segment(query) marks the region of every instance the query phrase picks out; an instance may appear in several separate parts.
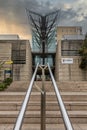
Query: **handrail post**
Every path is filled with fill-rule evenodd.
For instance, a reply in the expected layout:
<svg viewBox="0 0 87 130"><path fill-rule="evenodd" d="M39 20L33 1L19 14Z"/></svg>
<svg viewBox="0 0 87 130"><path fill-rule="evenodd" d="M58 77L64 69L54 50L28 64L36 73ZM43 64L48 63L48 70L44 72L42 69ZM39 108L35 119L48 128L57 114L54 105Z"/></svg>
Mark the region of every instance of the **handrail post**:
<svg viewBox="0 0 87 130"><path fill-rule="evenodd" d="M41 92L41 130L45 130L46 128L45 116L46 112L45 113L46 105L46 93L44 91L43 95Z"/></svg>
<svg viewBox="0 0 87 130"><path fill-rule="evenodd" d="M74 130L70 120L67 112L63 102L62 99L62 98L59 91L58 87L55 80L50 67L49 64L48 65L47 63L48 67L52 81L55 91L57 97L57 101L58 99L60 109L63 119L66 130Z"/></svg>
<svg viewBox="0 0 87 130"><path fill-rule="evenodd" d="M41 66L40 67L42 70L42 89L43 93L41 93L41 130L45 130L46 128L46 118L45 120L46 116L45 118L46 114L46 94L44 86L45 76L45 68Z"/></svg>

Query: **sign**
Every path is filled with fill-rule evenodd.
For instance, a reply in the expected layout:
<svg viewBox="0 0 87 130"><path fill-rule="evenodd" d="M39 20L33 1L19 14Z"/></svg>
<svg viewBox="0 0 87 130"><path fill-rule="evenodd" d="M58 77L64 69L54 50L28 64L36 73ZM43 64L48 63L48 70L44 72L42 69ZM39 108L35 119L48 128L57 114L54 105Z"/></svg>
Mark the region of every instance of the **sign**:
<svg viewBox="0 0 87 130"><path fill-rule="evenodd" d="M6 61L5 64L12 64L14 62L12 61Z"/></svg>
<svg viewBox="0 0 87 130"><path fill-rule="evenodd" d="M62 58L61 60L62 64L73 64L73 58Z"/></svg>

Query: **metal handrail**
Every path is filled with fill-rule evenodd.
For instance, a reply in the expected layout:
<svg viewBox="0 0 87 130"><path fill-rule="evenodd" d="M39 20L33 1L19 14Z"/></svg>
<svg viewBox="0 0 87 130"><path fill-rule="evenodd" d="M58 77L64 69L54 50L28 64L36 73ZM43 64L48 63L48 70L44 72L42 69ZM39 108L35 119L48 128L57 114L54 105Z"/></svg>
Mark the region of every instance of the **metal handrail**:
<svg viewBox="0 0 87 130"><path fill-rule="evenodd" d="M14 128L14 130L21 130L22 125L24 117L26 110L28 102L30 98L31 91L33 86L34 81L37 71L39 64L39 62L36 67L35 71L33 75L29 86L27 92L25 96L25 99L24 100L20 111L15 125Z"/></svg>
<svg viewBox="0 0 87 130"><path fill-rule="evenodd" d="M48 65L47 63L48 67L52 81L55 91L57 98L60 108L60 109L63 119L66 130L74 130L70 120L67 112L65 107L60 93L57 85L53 75L51 69L49 65L49 62Z"/></svg>

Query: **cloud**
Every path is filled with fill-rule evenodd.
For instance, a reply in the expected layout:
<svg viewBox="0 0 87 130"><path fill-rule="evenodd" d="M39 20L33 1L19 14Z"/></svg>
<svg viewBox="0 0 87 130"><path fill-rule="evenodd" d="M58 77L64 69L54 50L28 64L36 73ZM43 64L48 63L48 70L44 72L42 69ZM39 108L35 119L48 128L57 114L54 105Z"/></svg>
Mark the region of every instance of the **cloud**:
<svg viewBox="0 0 87 130"><path fill-rule="evenodd" d="M60 25L79 25L83 26L83 27L87 25L87 1L85 0L61 0L63 1L57 0L24 0L0 0L0 18L1 16L0 23L0 33L16 33L20 34L20 36L25 38L29 36L30 39L31 30L30 32L30 29L28 19L25 9L26 8L30 9L31 10L39 13L44 14L60 9L61 9L59 24ZM85 27L85 33L87 31Z"/></svg>
<svg viewBox="0 0 87 130"><path fill-rule="evenodd" d="M0 33L18 33L22 38L24 33L24 38L28 37L28 34L30 38L31 31L29 25L28 18L26 13L25 8L27 8L31 10L39 13L44 14L51 11L52 10L51 8L52 4L50 2L46 2L44 3L37 0L32 1L34 0L0 0L0 14L1 18L0 23Z"/></svg>
<svg viewBox="0 0 87 130"><path fill-rule="evenodd" d="M64 9L71 9L71 5L69 4L64 4Z"/></svg>
<svg viewBox="0 0 87 130"><path fill-rule="evenodd" d="M78 1L74 2L72 6L74 11L78 13L77 14L78 19L82 20L86 19L85 18L86 15L87 17L87 1L83 0L76 0ZM78 21L79 21L80 20L78 20Z"/></svg>
<svg viewBox="0 0 87 130"><path fill-rule="evenodd" d="M25 10L25 5L24 1L20 0L5 0L3 3L3 0L0 0L0 14L1 18L0 23L0 33L17 33L21 36L19 37L26 38L30 38L30 32L31 34L29 27L29 25L27 17Z"/></svg>
<svg viewBox="0 0 87 130"><path fill-rule="evenodd" d="M67 25L73 26L71 25L77 26L78 26L78 25L83 27L83 31L86 32L87 32L86 25L87 27L87 1L83 0L77 0L73 1L73 0L70 1L66 0L66 2L62 1L65 3L61 3L61 7L60 5L61 9L61 12L59 25L65 25L69 26ZM57 7L57 2L56 5Z"/></svg>

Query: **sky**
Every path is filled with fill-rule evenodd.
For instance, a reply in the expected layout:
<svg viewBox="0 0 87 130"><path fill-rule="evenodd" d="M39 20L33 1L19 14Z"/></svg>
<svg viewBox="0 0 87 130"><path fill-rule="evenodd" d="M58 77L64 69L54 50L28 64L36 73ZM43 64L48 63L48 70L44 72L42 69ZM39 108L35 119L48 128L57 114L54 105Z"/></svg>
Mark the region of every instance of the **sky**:
<svg viewBox="0 0 87 130"><path fill-rule="evenodd" d="M59 12L60 12L58 20L58 26L77 26L82 26L83 30L83 33L86 33L87 31L87 1L85 0L51 0L0 0L0 34L17 34L23 39L31 39L31 32L29 23L26 11L25 9L27 8L27 9L43 14L45 14L53 11L60 10Z"/></svg>

